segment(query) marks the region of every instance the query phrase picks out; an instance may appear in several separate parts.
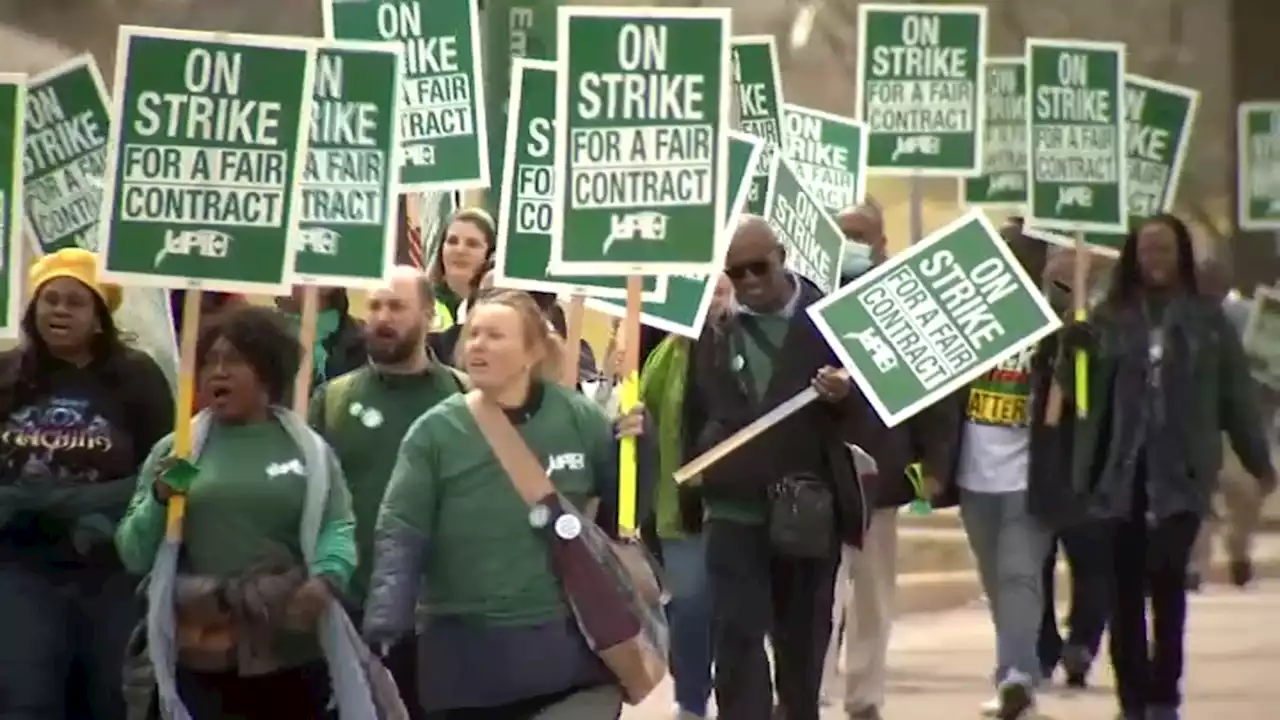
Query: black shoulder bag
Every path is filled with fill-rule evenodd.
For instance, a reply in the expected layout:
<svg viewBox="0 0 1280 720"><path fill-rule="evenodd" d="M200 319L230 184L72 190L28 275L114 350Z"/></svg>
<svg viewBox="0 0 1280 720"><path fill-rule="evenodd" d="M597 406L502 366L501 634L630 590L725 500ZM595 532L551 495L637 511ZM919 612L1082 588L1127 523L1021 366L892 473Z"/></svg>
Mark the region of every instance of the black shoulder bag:
<svg viewBox="0 0 1280 720"><path fill-rule="evenodd" d="M811 473L790 473L768 485L768 526L771 544L776 554L799 558L820 558L828 556L835 544L835 500L831 487L819 477ZM752 317L744 315L740 317L740 325L748 340L770 359L770 364L776 368L781 348L770 341ZM762 404L763 397L758 397L758 404Z"/></svg>

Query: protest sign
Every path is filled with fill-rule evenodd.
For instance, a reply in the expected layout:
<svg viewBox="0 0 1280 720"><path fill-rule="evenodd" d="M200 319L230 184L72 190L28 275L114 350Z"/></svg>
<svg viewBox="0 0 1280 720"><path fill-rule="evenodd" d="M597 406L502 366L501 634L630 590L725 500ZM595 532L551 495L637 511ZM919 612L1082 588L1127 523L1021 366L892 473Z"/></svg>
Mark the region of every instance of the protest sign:
<svg viewBox="0 0 1280 720"><path fill-rule="evenodd" d="M1250 362L1251 374L1257 382L1270 389L1280 391L1280 290L1266 286L1259 286L1254 293L1250 315L1242 339L1244 350Z"/></svg>
<svg viewBox="0 0 1280 720"><path fill-rule="evenodd" d="M746 212L756 215L763 215L768 194L768 184L774 149L783 147L783 98L780 68L774 36L770 35L740 36L732 38L733 85L738 129L764 141L765 145L759 163L753 170L753 182Z"/></svg>
<svg viewBox="0 0 1280 720"><path fill-rule="evenodd" d="M490 187L486 195L486 205L493 216L497 217L503 171L503 156L496 149L504 147L508 117L507 104L514 60L518 58L553 60L555 51L556 10L563 0L486 0L482 7L484 67L484 89L489 148L496 150L489 153Z"/></svg>
<svg viewBox="0 0 1280 720"><path fill-rule="evenodd" d="M730 98L728 92L730 11L726 9L561 7L558 16L558 59L556 173L564 182L556 184L557 210L553 215L551 270L557 274L656 275L702 272L716 260L716 244L727 199L727 165Z"/></svg>
<svg viewBox="0 0 1280 720"><path fill-rule="evenodd" d="M987 8L981 5L891 5L864 3L858 6L858 44L859 50L856 107L869 132L868 168L871 173L933 177L973 176L981 171L985 75L982 68L987 36Z"/></svg>
<svg viewBox="0 0 1280 720"><path fill-rule="evenodd" d="M23 195L24 161L24 115L26 110L27 78L24 74L0 74L0 339L17 339L20 334L20 316L23 304L21 278L25 269L22 259L22 227L20 221Z"/></svg>
<svg viewBox="0 0 1280 720"><path fill-rule="evenodd" d="M812 281L825 292L830 292L839 287L841 265L845 242L844 236L832 218L802 183L788 160L776 154L772 163L769 198L764 216L774 230L786 250L788 268Z"/></svg>
<svg viewBox="0 0 1280 720"><path fill-rule="evenodd" d="M96 248L106 151L111 123L103 81L92 56L82 55L29 80L25 121L24 202L26 227L42 252L47 253L66 247Z"/></svg>
<svg viewBox="0 0 1280 720"><path fill-rule="evenodd" d="M1027 103L1025 62L1023 58L1003 58L987 57L985 63L985 110L983 131L981 175L961 179L961 203L968 206L994 209L1023 207L1027 199L1027 132L1026 115Z"/></svg>
<svg viewBox="0 0 1280 720"><path fill-rule="evenodd" d="M1242 229L1252 231L1280 230L1280 102L1246 102L1239 105L1237 111L1237 164L1238 168L1237 191L1237 225Z"/></svg>
<svg viewBox="0 0 1280 720"><path fill-rule="evenodd" d="M1031 38L1026 43L1027 80L1031 106L1028 117L1029 177L1027 224L1055 232L1125 232L1127 225L1126 125L1124 115L1125 45L1116 43Z"/></svg>
<svg viewBox="0 0 1280 720"><path fill-rule="evenodd" d="M1126 79L1123 108L1126 121L1126 201L1128 224L1132 227L1146 218L1172 210L1200 95L1196 90L1130 74ZM1125 233L1085 233L1085 243L1117 254L1125 241Z"/></svg>
<svg viewBox="0 0 1280 720"><path fill-rule="evenodd" d="M674 275L669 277L664 301L643 302L640 316L642 324L693 339L700 337L709 311L719 273L708 275ZM736 189L727 211L726 226L721 237L721 266L740 215L745 212L753 181L752 171L762 154L764 141L754 136L729 130L730 141L729 160L730 186ZM626 318L626 305L588 298L588 307L618 318Z"/></svg>
<svg viewBox="0 0 1280 720"><path fill-rule="evenodd" d="M366 2L321 1L326 38L399 42L403 44L403 71L399 115L403 161L400 183L403 192L427 192L435 190L479 189L488 187L490 178L485 104L483 100L483 68L477 0L370 0Z"/></svg>
<svg viewBox="0 0 1280 720"><path fill-rule="evenodd" d="M401 57L399 44L325 40L316 60L308 149L302 173L302 199L299 237L294 271L295 283L360 288L377 288L389 274L394 263L398 215L397 169L400 165L397 118Z"/></svg>
<svg viewBox="0 0 1280 720"><path fill-rule="evenodd" d="M305 162L317 41L300 38L243 35L124 26L120 31L114 87L113 130L109 146L99 236L105 279L123 284L236 292L280 294L288 289L301 214L302 166Z"/></svg>
<svg viewBox="0 0 1280 720"><path fill-rule="evenodd" d="M1060 320L983 212L975 209L810 307L807 312L885 424L893 427L952 393L996 365L1059 328Z"/></svg>
<svg viewBox="0 0 1280 720"><path fill-rule="evenodd" d="M862 203L865 195L866 163L867 144L865 127L862 123L821 111L789 104L783 107L786 127L784 153L792 168L810 192L828 212L835 214Z"/></svg>
<svg viewBox="0 0 1280 720"><path fill-rule="evenodd" d="M513 63L509 102L511 123L507 127L503 156L507 159L503 169L494 262L495 284L500 287L535 292L563 293L625 298L627 278L623 276L587 276L549 275L548 269L551 253L552 219L556 211L554 160L557 66L555 62L519 58ZM661 300L665 294L666 279L646 275L643 299Z"/></svg>

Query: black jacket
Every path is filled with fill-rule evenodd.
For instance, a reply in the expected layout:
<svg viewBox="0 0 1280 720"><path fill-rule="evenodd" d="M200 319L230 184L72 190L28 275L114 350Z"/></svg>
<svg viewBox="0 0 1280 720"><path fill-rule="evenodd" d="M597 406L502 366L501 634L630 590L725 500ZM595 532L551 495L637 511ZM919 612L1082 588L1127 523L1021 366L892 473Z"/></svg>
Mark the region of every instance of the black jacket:
<svg viewBox="0 0 1280 720"><path fill-rule="evenodd" d="M704 497L756 500L765 498L767 486L795 472L811 472L829 481L837 500L840 532L844 542L859 545L867 524L871 502L855 473L845 442L859 442L858 427L866 423L856 387L845 400L832 404L820 400L795 413L704 471L700 491ZM746 389L746 379L731 364L743 332L741 316L731 313L720 322L709 324L694 346L685 411L686 454L690 460L808 387L822 366L840 367L839 362L804 310L824 294L806 279L793 275L799 285L799 297L779 354L774 363L772 378L759 404Z"/></svg>
<svg viewBox="0 0 1280 720"><path fill-rule="evenodd" d="M859 416L867 418L860 428L860 446L876 459L878 470L874 508L881 509L900 507L916 499L916 493L906 474L907 467L914 462L922 462L926 474L936 478L944 487L942 496L931 498L935 507L950 504L946 483L953 475L957 438L954 429L962 416L963 407L958 405L954 399L945 399L925 409L894 428L886 427L864 396L855 389L855 401L859 403ZM842 275L840 284L845 285L857 279L860 275Z"/></svg>

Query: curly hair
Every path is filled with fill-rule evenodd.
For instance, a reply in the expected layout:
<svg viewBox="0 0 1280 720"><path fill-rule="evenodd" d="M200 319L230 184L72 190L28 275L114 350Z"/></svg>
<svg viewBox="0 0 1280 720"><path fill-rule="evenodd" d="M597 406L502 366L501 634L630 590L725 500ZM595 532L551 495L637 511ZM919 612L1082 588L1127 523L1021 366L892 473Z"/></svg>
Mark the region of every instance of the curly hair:
<svg viewBox="0 0 1280 720"><path fill-rule="evenodd" d="M1164 213L1149 218L1134 226L1128 234L1121 250L1119 260L1114 267L1112 280L1103 304L1114 308L1131 301L1139 295L1143 285L1137 257L1137 238L1142 227L1154 223L1164 224L1173 232L1177 249L1177 271L1179 283L1184 291L1193 295L1199 294L1193 243L1191 233L1187 225L1174 214Z"/></svg>
<svg viewBox="0 0 1280 720"><path fill-rule="evenodd" d="M197 371L204 369L209 350L218 339L225 339L242 356L267 390L269 403L280 404L287 401L301 363L302 348L295 331L281 314L273 308L249 305L231 311L216 323L204 329L198 341L197 358Z"/></svg>

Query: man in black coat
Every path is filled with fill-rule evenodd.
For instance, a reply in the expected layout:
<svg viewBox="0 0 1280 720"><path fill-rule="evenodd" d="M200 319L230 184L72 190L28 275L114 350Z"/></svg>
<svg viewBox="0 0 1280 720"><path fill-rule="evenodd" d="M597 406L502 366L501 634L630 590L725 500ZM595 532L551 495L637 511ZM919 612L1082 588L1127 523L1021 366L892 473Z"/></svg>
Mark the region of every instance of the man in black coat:
<svg viewBox="0 0 1280 720"><path fill-rule="evenodd" d="M764 648L765 636L771 637L776 665L777 692L788 720L817 720L821 664L829 632L833 586L842 543L859 543L865 524L864 492L854 472L845 442L856 437L858 407L850 380L804 310L824 295L811 281L786 270L784 249L765 220L747 215L737 227L726 261L726 272L734 286L736 305L708 327L693 348L689 416L700 420L688 428L690 456L703 452L811 385L820 398L731 453L703 473L700 490L706 507L707 567L714 604L715 693L720 716L737 720L769 720L773 709L772 677ZM807 513L805 552L800 554L778 527L788 516L778 494L803 489L808 499L825 498L825 502L801 503Z"/></svg>
<svg viewBox="0 0 1280 720"><path fill-rule="evenodd" d="M916 462L922 463L924 499L942 503L940 480L948 479L955 448L954 427L960 415L955 403L941 402L924 410L895 428L887 428L859 393L860 415L869 418L860 430L865 442L860 445L876 459L879 472L873 509L861 548L846 547L836 593L835 614L837 629L830 642L824 667L826 693L843 695L846 712L851 720L878 720L885 699L886 663L896 587L897 523L900 508L918 498L917 488L907 477L907 467ZM866 203L841 213L836 219L848 242L842 269L842 284L848 284L888 258L881 209L870 198ZM836 681L841 643L839 620L844 620L845 686L843 694L829 686Z"/></svg>

